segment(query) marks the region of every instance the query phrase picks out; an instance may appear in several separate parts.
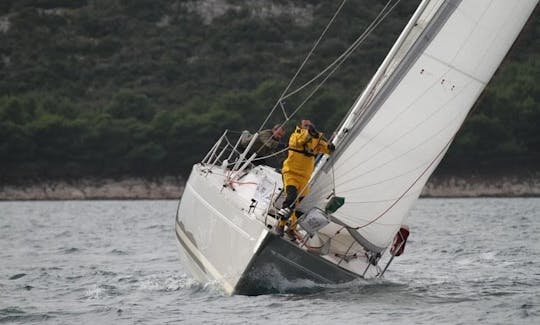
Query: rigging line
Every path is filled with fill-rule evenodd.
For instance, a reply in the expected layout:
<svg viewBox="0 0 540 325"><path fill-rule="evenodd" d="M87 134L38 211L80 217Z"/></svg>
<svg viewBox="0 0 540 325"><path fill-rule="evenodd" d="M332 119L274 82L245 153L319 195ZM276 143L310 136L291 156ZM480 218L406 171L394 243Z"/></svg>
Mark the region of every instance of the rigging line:
<svg viewBox="0 0 540 325"><path fill-rule="evenodd" d="M332 17L319 37L312 47L310 51L307 55L304 60L287 86L283 91L273 108L259 128L260 132L264 126L267 122L281 101L283 96L294 82L297 77L313 53L324 36L330 27L333 23L333 22L340 12L347 0L343 0L342 2Z"/></svg>
<svg viewBox="0 0 540 325"><path fill-rule="evenodd" d="M440 134L451 126L451 123L448 123L444 128L440 129L434 134L426 138L427 140L423 141L402 154L391 159L383 164L382 164L354 177L350 177L346 180L342 182L337 184L337 186L341 186L347 184L360 178L386 165L411 152L415 150L427 142L428 142L436 136ZM444 107L452 100L457 96L453 96L455 97L451 98L445 103L438 108L437 111L441 110ZM466 86L462 88L460 92L463 92L466 88L467 90L469 85L475 81L472 79ZM455 120L460 116L458 114L452 118L450 122ZM357 167L353 167L352 169L348 170L346 174L350 172L351 170ZM319 195L320 200L327 195L323 196ZM399 137L394 143L398 141L402 137ZM312 194L317 194L320 192L313 192ZM454 134L458 132L459 128L454 133Z"/></svg>
<svg viewBox="0 0 540 325"><path fill-rule="evenodd" d="M462 72L461 71L456 69L452 63L454 62L461 52L467 43L473 33L478 27L478 21L472 21L474 22L476 27L470 30L470 31L467 36L460 45L451 60L448 60L448 62L444 62L440 61L439 62L447 66L448 68L445 73L440 76L444 76L447 74L451 71L454 70L458 72ZM463 74L466 76L470 76L474 80L478 81L479 80L475 78L467 74ZM367 145L370 141L374 139L374 137L373 137L364 145ZM431 56L430 57L435 60L437 58L435 58ZM395 119L388 124L387 125L391 124ZM424 52L425 55L428 52ZM404 111L408 110L408 108L405 110ZM363 112L362 110L361 115Z"/></svg>
<svg viewBox="0 0 540 325"><path fill-rule="evenodd" d="M454 133L454 136L450 138L450 139L447 143L427 167L417 178L401 195L398 199L387 208L378 216L369 222L363 225L354 227L349 227L356 230L366 227L379 219L383 216L395 206L413 187L425 174L442 155L447 149L450 145L454 138L456 133Z"/></svg>
<svg viewBox="0 0 540 325"><path fill-rule="evenodd" d="M253 161L260 160L273 157L274 156L276 156L290 149L287 147L283 149L273 153L266 156L258 157L253 159Z"/></svg>
<svg viewBox="0 0 540 325"><path fill-rule="evenodd" d="M387 123L375 134L370 138L361 146L355 151L350 153L348 156L353 156L355 155L364 148L391 125L398 120L398 118L410 110L411 108L416 107L415 104L427 94L430 90L439 85L440 80L437 79L432 82L433 83L420 94L408 105L403 110L396 114L395 114L394 118ZM445 76L451 69L447 69L441 76ZM373 156L364 161L365 162L369 161ZM343 165L343 163L336 166L337 168ZM346 161L349 159L344 159L342 160ZM444 105L439 108L440 110ZM436 112L439 110L435 111Z"/></svg>
<svg viewBox="0 0 540 325"><path fill-rule="evenodd" d="M341 65L354 51L361 43L359 43L352 49L354 50L349 51L333 68L325 77L315 88L305 99L296 109L290 116L291 117L295 115L300 109L324 84L333 74ZM394 7L392 7L387 13L369 32L373 31L378 25Z"/></svg>
<svg viewBox="0 0 540 325"><path fill-rule="evenodd" d="M378 21L374 20L370 26L373 26L367 30L366 29L367 34L363 37L361 36L353 43L352 48L349 52L345 51L342 56L335 61L339 61L329 73L314 90L294 112L290 115L286 119L281 125L285 125L299 110L320 88L326 81L339 67L356 49L363 41L388 15L397 5L401 0L398 0ZM276 104L269 115L266 119L263 125L266 123L270 116L275 110L277 103ZM382 9L379 15L383 13L384 9ZM284 100L283 95L279 100ZM389 0L388 4L393 0ZM324 71L325 71L332 66L330 66ZM385 8L388 6L385 4Z"/></svg>
<svg viewBox="0 0 540 325"><path fill-rule="evenodd" d="M353 52L349 52L328 74L302 102L293 112L294 113L290 114L289 119L293 117L309 100L324 84L330 77L340 66ZM386 17L395 7L399 2L400 0L394 4L378 23L374 26L372 30L376 28Z"/></svg>
<svg viewBox="0 0 540 325"><path fill-rule="evenodd" d="M286 94L282 94L281 100L286 99L291 96L299 92L319 78L327 72L331 68L341 60L355 51L358 46L363 43L380 22L382 22L386 16L401 0L398 0L392 7L384 17L380 18L388 6L393 0L389 0L386 4L376 17L370 24L362 34L337 58L323 70L318 74L310 80L298 88Z"/></svg>
<svg viewBox="0 0 540 325"><path fill-rule="evenodd" d="M357 242L353 241L347 249L343 255L341 259L337 264L339 266L343 260L345 260L347 254L355 243Z"/></svg>
<svg viewBox="0 0 540 325"><path fill-rule="evenodd" d="M448 66L449 68L444 75L450 71L450 70L454 70L461 73L466 76L467 76L473 80L485 85L487 82L481 80L476 78L471 74L469 74L457 68L451 63L456 59L461 52L467 41L471 36L474 30L471 31L467 37L462 43L458 50L452 59L447 62L444 62L437 58L428 54L429 53L423 53L427 56L439 62ZM478 109L479 105L475 105L468 113L467 116L470 116ZM481 18L482 18L487 10L487 7L482 16L477 20L472 20L476 26L475 29L477 29ZM456 131L456 135L463 126L463 123L460 128ZM499 30L502 29L505 24L501 24ZM507 18L507 21L512 19L511 18ZM469 84L473 82L471 81Z"/></svg>
<svg viewBox="0 0 540 325"><path fill-rule="evenodd" d="M359 205L377 203L391 202L400 198L400 197L396 197L398 198L384 199L379 200L363 201L346 201L347 206L348 205ZM417 195L419 191L420 192L421 192L423 188L419 188L418 190L414 191L409 191L409 193L401 198ZM339 219L348 219L350 218L346 215L344 213L342 218ZM368 221L369 219L365 219L359 216L354 216L357 218L362 219ZM341 196L344 192L340 192ZM321 197L322 200L325 197ZM364 217L369 218L369 216Z"/></svg>
<svg viewBox="0 0 540 325"><path fill-rule="evenodd" d="M353 118L351 122L355 124L363 120L365 116L369 111L368 109L372 104L376 98L379 91L384 88L385 81L384 76L392 73L388 70L390 67L390 63L384 68L384 72L378 79L373 81L374 83L370 90L368 94L366 94L366 98L362 104L363 108L359 109L359 111L353 114ZM427 28L423 28L423 30L416 39L414 43L421 39L426 29ZM415 46L413 44L412 47L408 47L405 52L408 52ZM438 10L433 5L433 9L432 13L436 13ZM418 20L422 15L421 13L414 25L418 25ZM392 71L396 71L399 67L395 67ZM425 12L426 7L423 8L422 12ZM396 50L395 55L399 52L399 49ZM404 43L403 41L400 47L403 47ZM439 8L443 5L441 4L437 7ZM409 29L409 34L413 30ZM376 89L379 88L379 90Z"/></svg>
<svg viewBox="0 0 540 325"><path fill-rule="evenodd" d="M287 114L282 100L280 100L279 104L282 110L282 112L286 119L288 119L289 118Z"/></svg>
<svg viewBox="0 0 540 325"><path fill-rule="evenodd" d="M228 133L235 133L240 134L245 131L239 131L231 130L227 129Z"/></svg>
<svg viewBox="0 0 540 325"><path fill-rule="evenodd" d="M369 110L368 109L373 101L376 93L376 89L383 81L383 77L387 74L392 60L390 56L387 56L374 77L377 78L370 81L368 85L361 95L356 101L347 114L347 119L342 122L339 127L339 131L346 131L345 122L353 125L362 119ZM400 48L394 48L394 46L388 54L395 58ZM402 48L406 37L403 37L403 31L398 38L397 42L401 43L400 47ZM413 27L408 27L412 24L410 20L404 31L407 30L411 31ZM412 19L418 20L418 18L413 18L417 16L416 11L412 18ZM420 5L422 6L424 2ZM423 10L424 12L425 5Z"/></svg>
<svg viewBox="0 0 540 325"><path fill-rule="evenodd" d="M334 168L332 165L332 183L333 189L332 187L332 192L335 196L336 192L335 176L334 170Z"/></svg>
<svg viewBox="0 0 540 325"><path fill-rule="evenodd" d="M233 147L231 143L227 137L225 137L225 141L228 143L224 146L227 147L229 147L230 145L231 149Z"/></svg>

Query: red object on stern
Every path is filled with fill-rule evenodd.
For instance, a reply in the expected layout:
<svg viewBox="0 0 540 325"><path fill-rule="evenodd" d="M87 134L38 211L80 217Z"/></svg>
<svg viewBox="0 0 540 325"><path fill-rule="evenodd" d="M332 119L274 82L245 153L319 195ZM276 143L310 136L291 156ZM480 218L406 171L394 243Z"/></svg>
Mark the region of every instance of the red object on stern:
<svg viewBox="0 0 540 325"><path fill-rule="evenodd" d="M394 243L390 249L390 253L395 256L399 256L403 254L409 233L409 229L407 225L402 225L400 229L396 234L395 238L394 239Z"/></svg>

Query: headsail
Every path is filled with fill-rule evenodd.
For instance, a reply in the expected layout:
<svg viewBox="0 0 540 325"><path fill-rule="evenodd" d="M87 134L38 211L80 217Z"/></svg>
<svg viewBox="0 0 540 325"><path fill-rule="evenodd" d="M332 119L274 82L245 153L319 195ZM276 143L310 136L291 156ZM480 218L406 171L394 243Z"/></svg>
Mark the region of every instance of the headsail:
<svg viewBox="0 0 540 325"><path fill-rule="evenodd" d="M336 139L338 150L313 176L310 195L303 200L301 208L305 210L315 206L323 208L330 194L346 197L345 205L332 215L342 224L353 227L363 246L373 251L381 251L388 247L429 177L441 160L468 113L496 70L539 0L479 0L471 1L449 0L422 1L417 11L376 74L343 123Z"/></svg>

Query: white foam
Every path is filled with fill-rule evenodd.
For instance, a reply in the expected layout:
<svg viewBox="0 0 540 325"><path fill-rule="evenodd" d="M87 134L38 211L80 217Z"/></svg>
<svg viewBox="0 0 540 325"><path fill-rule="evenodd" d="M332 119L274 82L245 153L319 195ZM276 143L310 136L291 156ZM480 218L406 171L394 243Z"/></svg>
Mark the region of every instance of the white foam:
<svg viewBox="0 0 540 325"><path fill-rule="evenodd" d="M487 253L480 254L480 258L484 259L485 260L491 260L495 259L496 252L485 252Z"/></svg>
<svg viewBox="0 0 540 325"><path fill-rule="evenodd" d="M88 289L85 293L85 297L88 299L95 300L101 299L103 296L103 289L101 288L96 284L94 284L92 288Z"/></svg>

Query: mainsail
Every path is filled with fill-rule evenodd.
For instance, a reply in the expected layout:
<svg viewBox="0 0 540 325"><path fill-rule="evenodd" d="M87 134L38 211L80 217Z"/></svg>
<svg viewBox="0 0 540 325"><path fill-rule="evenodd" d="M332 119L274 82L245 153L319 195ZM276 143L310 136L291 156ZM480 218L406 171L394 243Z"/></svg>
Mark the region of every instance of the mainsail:
<svg viewBox="0 0 540 325"><path fill-rule="evenodd" d="M355 104L342 124L334 141L338 148L332 157L320 162L311 182L311 193L302 201L301 209L308 210L313 207L324 208L331 195L345 197L345 204L332 215L337 223L348 228L362 245L370 251L380 252L389 246L429 177L441 160L470 110L496 70L539 0L510 1L506 0L438 0L422 2L382 65Z"/></svg>

